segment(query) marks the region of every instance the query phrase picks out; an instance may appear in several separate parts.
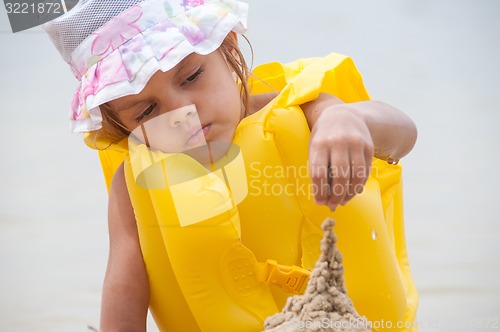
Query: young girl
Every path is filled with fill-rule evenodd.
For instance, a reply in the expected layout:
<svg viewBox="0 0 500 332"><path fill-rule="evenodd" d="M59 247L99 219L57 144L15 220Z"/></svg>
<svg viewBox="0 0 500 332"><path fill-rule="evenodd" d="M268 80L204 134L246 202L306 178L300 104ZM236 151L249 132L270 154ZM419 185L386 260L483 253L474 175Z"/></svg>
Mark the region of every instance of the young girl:
<svg viewBox="0 0 500 332"><path fill-rule="evenodd" d="M150 306L160 329L176 331L259 331L265 317L276 312L289 294L258 283L261 279L278 284L271 275L306 275L307 271L289 265L301 265L310 269L316 257L319 237L315 230L322 219L307 224L312 216L326 216L329 212L318 205L327 205L341 219L344 214L362 219L360 211L368 207L369 174L373 156L387 162L380 172L392 172L397 162L412 149L416 136L415 125L405 114L386 104L369 100L365 90L358 91L361 101L346 104L327 91L341 91L343 86L323 87L336 80L306 78L317 66L315 61L302 61L264 79L251 78L238 44L237 35L245 33L247 5L233 0L127 0L110 3L102 0L82 0L67 14L43 26L81 83L72 102L72 128L74 132L87 132L86 143L95 148L121 152L120 167L110 166L114 174L109 193L110 254L103 290L101 331L144 331L147 311ZM298 209L289 203L304 196L290 194L279 204L274 194L253 195L247 187L247 198L237 199L232 177L226 180L229 206L214 214L220 204L209 205L218 189L205 190L196 185L193 191L182 189L182 199L189 199L187 215L208 213L206 220L184 221L175 197L172 174L196 172L196 163L178 155L206 145L212 171L229 175L227 158L232 152L230 144L214 152L215 142L232 142L240 146L247 171L265 172L272 163L265 147L259 143L283 136L296 151L281 154L285 166L309 151L310 190L317 205L303 201ZM370 319L384 318L413 320L416 304L408 271L399 271L397 252L387 250L389 265L375 266L373 273L394 283L400 277L406 290L396 294L383 294L384 304L366 287L361 287L357 307ZM159 172L167 177L169 187L163 191L139 183L137 174L159 161ZM274 209L300 221L273 225ZM276 120L278 125L260 137L252 132L257 124L261 127ZM289 114L281 115L276 106L285 106L304 115L288 120ZM372 244L361 241L351 250L370 253ZM275 258L286 267L267 262L263 267L255 259ZM378 233L379 242L394 235L385 235L387 219ZM361 228L354 222L343 227L355 233ZM303 121L307 128L307 134L288 123L300 125ZM379 305L387 307L387 316L374 309ZM189 183L206 175L202 172L184 182ZM280 237L270 233L289 227ZM133 169L138 159L143 164L138 172ZM348 67L347 74L356 78L353 67ZM281 286L293 288L288 277ZM267 182L260 181L255 188L262 190ZM404 251L404 238L395 245ZM380 199L383 188L372 191ZM316 84L317 88L304 92L296 87L307 89ZM141 155L141 146L147 146L146 153ZM298 167L308 164L299 158ZM280 176L271 173L270 182ZM229 267L241 272L226 272ZM158 140L164 148L154 147ZM380 258L367 257L371 263ZM242 284L242 279L255 281ZM138 150L131 150L136 141ZM342 66L350 65L342 59Z"/></svg>

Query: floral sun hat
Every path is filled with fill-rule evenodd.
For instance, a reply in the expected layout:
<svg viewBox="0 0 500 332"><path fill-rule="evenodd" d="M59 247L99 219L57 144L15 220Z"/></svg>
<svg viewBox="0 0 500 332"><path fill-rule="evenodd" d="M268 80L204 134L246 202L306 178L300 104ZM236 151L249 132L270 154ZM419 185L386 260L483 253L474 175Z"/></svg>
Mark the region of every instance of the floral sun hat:
<svg viewBox="0 0 500 332"><path fill-rule="evenodd" d="M100 129L102 125L102 117L99 106L113 99L140 92L154 73L159 70L168 71L191 53L206 55L216 50L230 31L242 34L246 32L248 4L234 0L122 0L118 1L102 0L81 0L74 8L64 15L46 23L43 27L80 83L73 97L71 108L71 131L76 132L86 132Z"/></svg>

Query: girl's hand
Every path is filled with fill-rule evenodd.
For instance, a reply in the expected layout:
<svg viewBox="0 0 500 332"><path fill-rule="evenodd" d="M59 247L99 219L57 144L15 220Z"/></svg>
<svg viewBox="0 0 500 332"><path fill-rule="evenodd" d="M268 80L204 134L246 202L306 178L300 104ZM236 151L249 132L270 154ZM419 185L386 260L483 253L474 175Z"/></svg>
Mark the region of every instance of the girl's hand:
<svg viewBox="0 0 500 332"><path fill-rule="evenodd" d="M311 135L309 149L309 164L315 200L318 204L328 205L332 211L340 204L344 205L357 194L361 193L369 175L373 156L391 163L396 163L403 157L412 150L417 138L417 130L415 124L406 114L387 104L372 100L346 104L334 96L322 93L315 100L301 105L311 130Z"/></svg>
<svg viewBox="0 0 500 332"><path fill-rule="evenodd" d="M314 196L316 203L326 205L333 211L339 204L344 205L357 194L361 193L369 175L374 151L374 146L370 132L363 118L345 107L345 104L323 103L324 108L318 108L318 115L311 132L309 147L309 164Z"/></svg>

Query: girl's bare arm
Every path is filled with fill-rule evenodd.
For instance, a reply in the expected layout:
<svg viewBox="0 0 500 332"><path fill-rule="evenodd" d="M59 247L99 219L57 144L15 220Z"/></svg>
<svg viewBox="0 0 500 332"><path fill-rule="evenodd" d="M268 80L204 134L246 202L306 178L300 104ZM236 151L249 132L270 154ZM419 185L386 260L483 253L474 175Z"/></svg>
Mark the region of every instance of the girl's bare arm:
<svg viewBox="0 0 500 332"><path fill-rule="evenodd" d="M140 248L136 223L133 210L127 190L122 164L118 169L113 179L109 196L108 219L110 247L107 269L103 287L100 330L104 332L113 331L146 331L146 320L149 301L149 288L147 275Z"/></svg>

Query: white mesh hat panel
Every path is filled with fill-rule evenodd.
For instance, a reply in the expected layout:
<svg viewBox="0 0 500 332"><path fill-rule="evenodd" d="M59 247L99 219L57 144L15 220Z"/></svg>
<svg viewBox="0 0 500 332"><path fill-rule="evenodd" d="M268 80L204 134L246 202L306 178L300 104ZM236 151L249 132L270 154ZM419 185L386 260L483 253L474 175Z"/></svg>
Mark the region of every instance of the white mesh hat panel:
<svg viewBox="0 0 500 332"><path fill-rule="evenodd" d="M77 5L65 14L47 23L42 26L65 61L69 61L72 53L82 41L110 20L133 5L141 2L145 0L80 0Z"/></svg>

